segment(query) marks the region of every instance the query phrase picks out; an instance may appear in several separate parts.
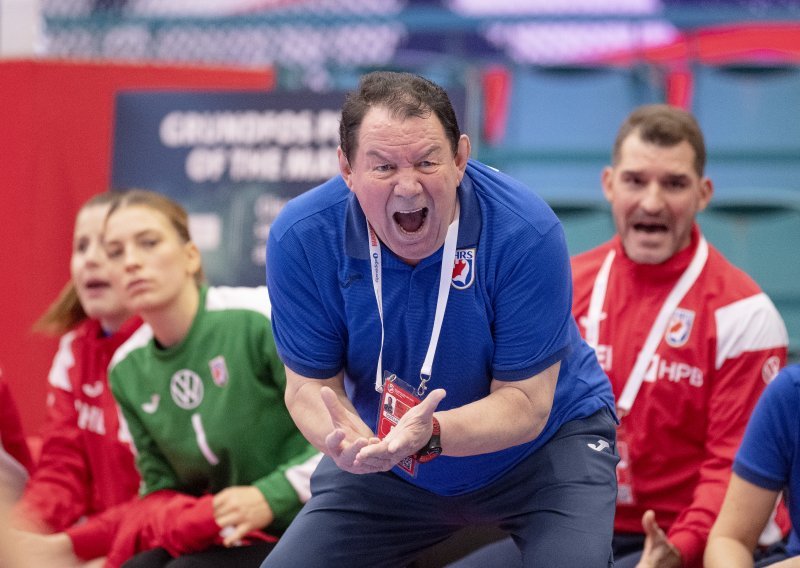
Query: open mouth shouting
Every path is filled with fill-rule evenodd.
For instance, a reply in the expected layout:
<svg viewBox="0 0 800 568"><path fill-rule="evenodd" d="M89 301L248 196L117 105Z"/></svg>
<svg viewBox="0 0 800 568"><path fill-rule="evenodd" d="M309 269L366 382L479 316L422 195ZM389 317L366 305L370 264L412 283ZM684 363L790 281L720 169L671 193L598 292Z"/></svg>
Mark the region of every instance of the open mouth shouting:
<svg viewBox="0 0 800 568"><path fill-rule="evenodd" d="M425 223L428 213L428 207L423 207L415 210L404 212L395 212L392 217L402 234L413 235L421 231Z"/></svg>
<svg viewBox="0 0 800 568"><path fill-rule="evenodd" d="M652 234L667 233L669 229L665 223L648 221L634 223L632 226L635 231L647 234Z"/></svg>

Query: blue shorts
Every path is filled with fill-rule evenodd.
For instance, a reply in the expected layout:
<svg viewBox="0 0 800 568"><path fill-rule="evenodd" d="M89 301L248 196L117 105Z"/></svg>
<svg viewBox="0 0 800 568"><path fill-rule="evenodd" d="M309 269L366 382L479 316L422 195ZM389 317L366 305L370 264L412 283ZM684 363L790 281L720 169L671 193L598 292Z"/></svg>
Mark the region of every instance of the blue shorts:
<svg viewBox="0 0 800 568"><path fill-rule="evenodd" d="M340 470L330 458L324 457L311 479L312 497L263 563L262 568L279 568L405 566L424 550L442 541L461 528L471 525L494 525L509 533L522 553L525 566L608 568L612 560L611 546L616 495L615 469L618 459L615 450L616 424L609 410L604 409L587 418L566 423L548 443L493 483L471 493L453 496L441 496L412 485L390 472L357 476Z"/></svg>

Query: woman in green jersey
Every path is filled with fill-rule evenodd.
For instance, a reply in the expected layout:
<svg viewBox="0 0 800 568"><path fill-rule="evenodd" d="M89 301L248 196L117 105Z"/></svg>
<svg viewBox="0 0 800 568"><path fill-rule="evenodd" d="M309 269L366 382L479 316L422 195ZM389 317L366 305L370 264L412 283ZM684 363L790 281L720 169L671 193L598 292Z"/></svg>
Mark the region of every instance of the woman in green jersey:
<svg viewBox="0 0 800 568"><path fill-rule="evenodd" d="M141 552L125 563L126 567L227 566L257 567L309 496L309 477L320 457L295 427L283 401L285 382L284 368L276 353L269 320L269 299L265 288L234 288L208 287L204 283L200 253L189 234L187 214L177 203L156 192L136 190L124 193L108 213L104 231L105 249L111 265L111 280L130 310L140 315L145 323L115 354L109 367L110 383L137 449L137 465L142 477L142 509L122 523L108 561L118 564L133 553Z"/></svg>

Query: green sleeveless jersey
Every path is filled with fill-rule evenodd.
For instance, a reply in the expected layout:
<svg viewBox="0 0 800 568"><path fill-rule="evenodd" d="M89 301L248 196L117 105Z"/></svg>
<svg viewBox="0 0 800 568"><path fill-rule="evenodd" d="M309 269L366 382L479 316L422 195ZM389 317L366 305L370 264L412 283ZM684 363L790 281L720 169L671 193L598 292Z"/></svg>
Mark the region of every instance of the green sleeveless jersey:
<svg viewBox="0 0 800 568"><path fill-rule="evenodd" d="M161 489L171 489L198 496L238 485L253 485L263 493L275 516L271 529L285 530L309 495L309 478L320 456L297 429L284 403L285 370L276 352L269 319L269 300L266 287L252 288L201 287L199 308L188 334L180 344L165 348L156 345L151 327L144 325L116 351L109 368L110 386L122 412L137 452L137 466L142 477L141 495L145 495Z"/></svg>

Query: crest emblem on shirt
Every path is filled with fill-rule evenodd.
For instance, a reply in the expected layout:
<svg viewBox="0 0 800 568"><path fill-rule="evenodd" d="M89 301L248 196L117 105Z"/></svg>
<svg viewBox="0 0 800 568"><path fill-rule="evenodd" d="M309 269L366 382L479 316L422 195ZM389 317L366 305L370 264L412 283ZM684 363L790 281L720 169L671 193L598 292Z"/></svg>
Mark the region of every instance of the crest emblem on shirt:
<svg viewBox="0 0 800 568"><path fill-rule="evenodd" d="M220 355L215 357L209 361L209 367L214 383L221 388L227 384L229 377L227 366L224 356Z"/></svg>
<svg viewBox="0 0 800 568"><path fill-rule="evenodd" d="M766 384L769 384L775 377L781 369L781 362L779 356L770 356L765 362L762 367L762 378Z"/></svg>
<svg viewBox="0 0 800 568"><path fill-rule="evenodd" d="M665 337L666 343L672 347L680 347L686 344L691 333L692 327L695 317L695 311L679 308L674 311L667 326Z"/></svg>
<svg viewBox="0 0 800 568"><path fill-rule="evenodd" d="M458 290L463 290L468 288L474 283L475 269L475 264L476 248L460 249L455 252L455 258L452 275L452 287Z"/></svg>
<svg viewBox="0 0 800 568"><path fill-rule="evenodd" d="M188 369L182 369L174 374L171 379L170 388L171 395L175 403L180 407L187 410L194 409L202 402L204 391L202 379L195 372Z"/></svg>

